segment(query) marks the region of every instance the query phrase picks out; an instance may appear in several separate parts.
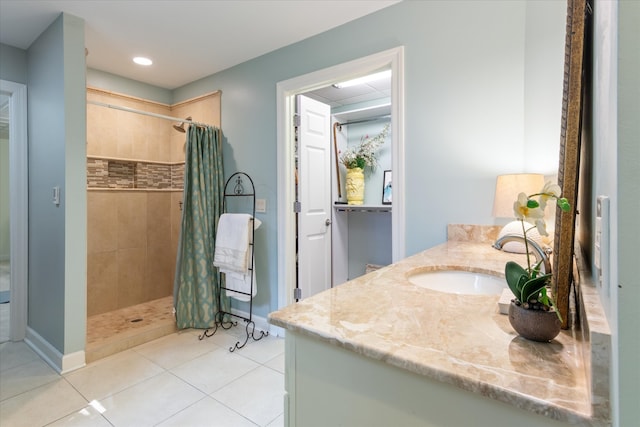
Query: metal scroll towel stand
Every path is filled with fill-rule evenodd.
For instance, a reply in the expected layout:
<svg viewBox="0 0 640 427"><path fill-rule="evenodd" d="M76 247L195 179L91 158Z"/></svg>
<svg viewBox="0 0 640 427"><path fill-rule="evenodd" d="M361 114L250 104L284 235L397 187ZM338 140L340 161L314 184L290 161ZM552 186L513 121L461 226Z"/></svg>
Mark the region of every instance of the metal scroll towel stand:
<svg viewBox="0 0 640 427"><path fill-rule="evenodd" d="M256 337L255 323L252 319L252 314L254 278L254 241L255 229L254 225L255 215L255 188L252 179L245 172L235 172L225 183L223 198L223 212L226 212L229 199L237 197L244 198L250 198L251 208L251 228L249 272L251 279L251 286L249 292L243 292L232 289L234 292L249 296L249 315L247 317L222 310L221 300L223 292L227 290L222 281L224 273L219 273L220 292L218 294L218 304L219 310L215 316L215 324L213 330L209 329L205 330L199 337L200 340L213 336L220 327L227 330L238 324L236 322L229 320L229 316L235 317L243 320L246 324L245 328L246 334L245 341L241 344L239 340L234 346L228 349L232 352L245 346L251 336L254 341L258 341L269 333L261 330ZM249 181L250 189L248 193L245 189L245 185L244 178Z"/></svg>

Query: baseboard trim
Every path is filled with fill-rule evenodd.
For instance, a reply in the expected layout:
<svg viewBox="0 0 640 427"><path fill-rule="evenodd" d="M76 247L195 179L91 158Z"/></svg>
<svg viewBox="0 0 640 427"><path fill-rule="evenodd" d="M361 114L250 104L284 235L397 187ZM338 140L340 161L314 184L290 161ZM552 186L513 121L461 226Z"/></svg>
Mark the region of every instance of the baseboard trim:
<svg viewBox="0 0 640 427"><path fill-rule="evenodd" d="M60 374L64 374L86 366L84 350L66 354L62 354L45 339L30 327L27 327L26 335L24 340L26 344L44 360L48 364Z"/></svg>
<svg viewBox="0 0 640 427"><path fill-rule="evenodd" d="M266 318L253 314L251 318L255 324L255 329L261 331L269 331L269 325ZM240 316L244 318L249 318L250 314L249 313L235 308L231 308L231 313L235 315ZM238 323L244 322L241 319Z"/></svg>
<svg viewBox="0 0 640 427"><path fill-rule="evenodd" d="M272 325L268 322L267 318L260 316L254 315L250 318L254 321L256 330L267 332L272 336L284 337L284 330L283 328ZM249 318L249 313L235 308L231 308L231 312L234 314L245 318Z"/></svg>

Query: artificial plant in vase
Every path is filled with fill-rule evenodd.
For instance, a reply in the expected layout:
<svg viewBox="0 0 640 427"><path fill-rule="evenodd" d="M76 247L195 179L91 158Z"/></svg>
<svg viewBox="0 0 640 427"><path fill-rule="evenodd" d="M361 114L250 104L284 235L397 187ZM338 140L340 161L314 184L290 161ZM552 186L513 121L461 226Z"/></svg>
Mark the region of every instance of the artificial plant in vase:
<svg viewBox="0 0 640 427"><path fill-rule="evenodd" d="M353 205L359 205L363 204L364 198L364 173L367 168L374 170L377 165L377 152L380 146L386 139L389 129L389 124L387 123L379 134L374 137L363 136L359 145L346 149L340 156L340 161L347 169L346 181L345 182L348 204Z"/></svg>
<svg viewBox="0 0 640 427"><path fill-rule="evenodd" d="M551 273L546 271L542 275L540 270L542 262L532 263L527 233L535 227L541 236L548 236L544 219L544 212L549 201L554 200L559 208L565 212L570 210L570 205L566 198L561 197L561 188L556 184L547 182L539 193L528 195L520 193L514 205L514 212L517 220L521 222L527 262L526 268L513 261L507 262L505 268L505 277L508 285L515 297L510 306L509 313L509 320L516 331L523 337L537 341L548 341L554 338L559 333L561 322L560 314L555 308L551 297L547 289L551 278Z"/></svg>

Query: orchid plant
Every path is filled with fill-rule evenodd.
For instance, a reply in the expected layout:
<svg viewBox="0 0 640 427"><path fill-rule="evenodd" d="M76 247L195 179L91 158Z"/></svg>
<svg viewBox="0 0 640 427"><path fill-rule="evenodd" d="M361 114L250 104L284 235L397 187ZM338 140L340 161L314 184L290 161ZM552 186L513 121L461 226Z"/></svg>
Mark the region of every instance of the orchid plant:
<svg viewBox="0 0 640 427"><path fill-rule="evenodd" d="M372 138L367 135L363 136L359 145L355 147L349 148L342 153L340 157L340 161L347 169L358 168L365 169L365 167L369 167L374 170L377 165L377 152L380 146L386 139L389 129L389 124L387 123L379 134Z"/></svg>
<svg viewBox="0 0 640 427"><path fill-rule="evenodd" d="M507 263L505 269L505 277L510 289L516 298L516 304L521 305L525 308L536 308L549 311L553 305L546 288L551 277L551 273L540 275L540 268L542 261L532 265L527 236L527 232L536 227L540 235L547 236L546 224L544 218L544 212L549 201L554 200L559 208L565 212L570 211L570 205L567 199L561 196L561 189L559 185L547 182L539 193L528 195L520 193L514 204L514 213L517 221L521 221L528 267L524 268L512 260Z"/></svg>

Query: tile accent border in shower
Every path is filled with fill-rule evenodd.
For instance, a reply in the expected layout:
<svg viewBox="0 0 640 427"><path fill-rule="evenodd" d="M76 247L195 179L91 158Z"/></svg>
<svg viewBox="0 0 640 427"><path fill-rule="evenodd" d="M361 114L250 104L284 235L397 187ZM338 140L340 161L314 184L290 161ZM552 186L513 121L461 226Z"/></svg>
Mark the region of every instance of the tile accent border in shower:
<svg viewBox="0 0 640 427"><path fill-rule="evenodd" d="M108 158L87 156L87 189L130 189L153 190L182 190L184 185L184 162L172 163Z"/></svg>

